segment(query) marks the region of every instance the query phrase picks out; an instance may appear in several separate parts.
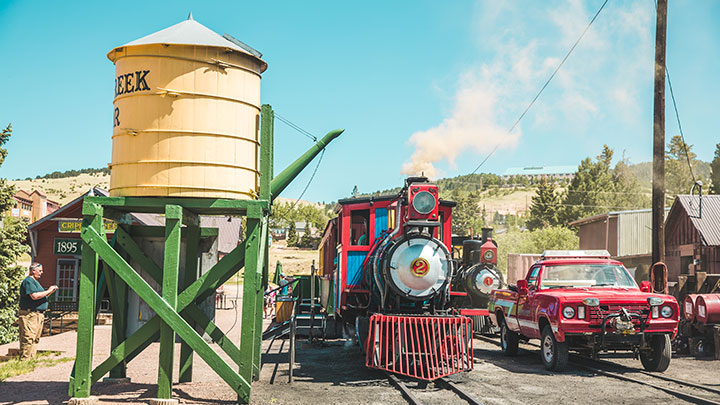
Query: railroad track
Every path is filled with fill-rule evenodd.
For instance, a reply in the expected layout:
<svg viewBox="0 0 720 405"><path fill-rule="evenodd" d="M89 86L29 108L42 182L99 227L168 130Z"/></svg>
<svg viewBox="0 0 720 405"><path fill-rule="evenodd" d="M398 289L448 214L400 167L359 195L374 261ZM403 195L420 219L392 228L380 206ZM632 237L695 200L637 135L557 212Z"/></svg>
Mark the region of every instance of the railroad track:
<svg viewBox="0 0 720 405"><path fill-rule="evenodd" d="M463 390L456 384L444 378L441 378L434 381L435 385L440 386L453 392L469 404L474 405L480 405L481 403L471 395ZM422 405L423 403L414 395L412 390L402 381L395 375L390 373L386 373L388 378L401 392L410 405Z"/></svg>
<svg viewBox="0 0 720 405"><path fill-rule="evenodd" d="M657 373L653 373L633 368L603 360L597 360L584 357L575 354L571 354L571 359L570 364L579 368L605 376L639 384L651 387L692 403L712 405L720 405L720 400L706 398L696 395L702 392L720 396L720 389L665 376ZM475 336L479 339L500 346L499 341L483 336ZM649 377L655 380L655 382L640 379L626 375L629 373ZM676 389L666 383L674 384L687 388L683 390ZM701 392L689 393L688 389ZM607 369L610 368L623 373L614 372ZM525 343L531 346L539 347L539 345Z"/></svg>

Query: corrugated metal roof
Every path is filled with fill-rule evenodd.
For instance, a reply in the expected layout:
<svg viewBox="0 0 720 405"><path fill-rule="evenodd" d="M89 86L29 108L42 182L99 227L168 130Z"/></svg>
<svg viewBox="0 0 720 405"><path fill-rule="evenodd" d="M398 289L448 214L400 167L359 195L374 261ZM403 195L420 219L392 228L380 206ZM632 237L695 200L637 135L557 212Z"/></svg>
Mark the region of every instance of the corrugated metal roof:
<svg viewBox="0 0 720 405"><path fill-rule="evenodd" d="M531 166L529 167L518 167L508 168L502 176L515 175L546 175L569 174L577 172L577 166Z"/></svg>
<svg viewBox="0 0 720 405"><path fill-rule="evenodd" d="M716 246L720 245L720 195L707 195L702 197L702 217L700 217L700 197L696 195L678 195L676 201L682 205L689 217L691 221L702 237L706 246Z"/></svg>
<svg viewBox="0 0 720 405"><path fill-rule="evenodd" d="M263 55L260 52L228 35L229 39L220 35L194 20L191 13L188 19L164 29L128 43L122 46L128 46L154 44L165 44L198 45L228 48L254 57L258 59Z"/></svg>

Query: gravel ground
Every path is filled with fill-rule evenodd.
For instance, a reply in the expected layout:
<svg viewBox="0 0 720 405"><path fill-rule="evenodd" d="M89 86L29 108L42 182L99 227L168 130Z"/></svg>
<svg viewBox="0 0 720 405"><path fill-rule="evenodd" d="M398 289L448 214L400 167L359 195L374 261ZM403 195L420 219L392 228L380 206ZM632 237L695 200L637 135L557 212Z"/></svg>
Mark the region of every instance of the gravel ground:
<svg viewBox="0 0 720 405"><path fill-rule="evenodd" d="M536 347L525 345L516 358L503 357L496 345L476 338L474 346L476 360L473 372L452 376L452 380L486 404L544 404L548 403L585 404L594 401L624 404L671 404L683 403L679 399L655 389L602 376L572 367L561 373L548 372L543 367ZM288 385L288 340L265 341L263 347L263 364L260 381L253 383L251 404L406 404L403 398L381 373L362 367L363 358L358 347L341 339L331 340L323 347L310 344L299 338L297 343L295 383ZM68 400L67 383L73 362L67 362L12 378L0 384L0 404L60 404ZM143 404L156 395L158 344L153 344L129 364L127 371L132 383L116 384L101 382L93 386L93 393L104 403ZM196 355L193 383L174 384L174 395L181 403L196 404L236 403L236 394ZM698 360L691 358L675 358L664 375L672 377L720 387L719 362ZM452 393L430 384L422 389L414 383L407 383L423 403L465 403ZM67 332L60 335L41 338L40 349L62 351L61 357L75 356L75 332ZM238 305L237 317L234 309L217 311L216 321L223 330L228 330L235 323L228 337L239 343L240 329L240 309ZM105 359L109 350L110 325L96 326L94 363L98 364ZM640 362L632 359L614 359L611 361L641 370ZM17 347L16 343L0 346L0 354L5 354L7 347ZM228 296L235 297L233 286L226 286ZM176 368L179 356L179 345L175 345ZM642 374L626 373L632 377L642 379ZM708 397L720 402L720 396ZM174 375L177 380L177 368Z"/></svg>

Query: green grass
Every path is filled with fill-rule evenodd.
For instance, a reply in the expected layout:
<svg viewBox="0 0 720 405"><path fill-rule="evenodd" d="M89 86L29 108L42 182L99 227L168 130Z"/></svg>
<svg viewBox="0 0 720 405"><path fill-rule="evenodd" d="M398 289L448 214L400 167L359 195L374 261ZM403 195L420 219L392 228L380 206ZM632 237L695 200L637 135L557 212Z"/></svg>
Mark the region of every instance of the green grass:
<svg viewBox="0 0 720 405"><path fill-rule="evenodd" d="M74 357L57 357L62 353L55 351L51 351L47 352L41 352L34 359L26 360L21 360L18 358L6 361L7 362L0 362L0 382L12 377L32 372L35 368L42 367L47 367L74 360Z"/></svg>

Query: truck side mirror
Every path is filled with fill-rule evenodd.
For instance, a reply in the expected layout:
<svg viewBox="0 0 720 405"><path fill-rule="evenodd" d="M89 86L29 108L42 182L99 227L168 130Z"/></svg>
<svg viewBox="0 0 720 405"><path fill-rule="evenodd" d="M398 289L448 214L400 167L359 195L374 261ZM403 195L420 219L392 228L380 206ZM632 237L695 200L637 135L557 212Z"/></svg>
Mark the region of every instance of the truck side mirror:
<svg viewBox="0 0 720 405"><path fill-rule="evenodd" d="M641 293L642 292L650 293L651 292L651 288L652 286L650 281L641 281L640 286Z"/></svg>
<svg viewBox="0 0 720 405"><path fill-rule="evenodd" d="M528 284L527 280L518 280L517 283L517 288L519 295L527 295L528 293Z"/></svg>

